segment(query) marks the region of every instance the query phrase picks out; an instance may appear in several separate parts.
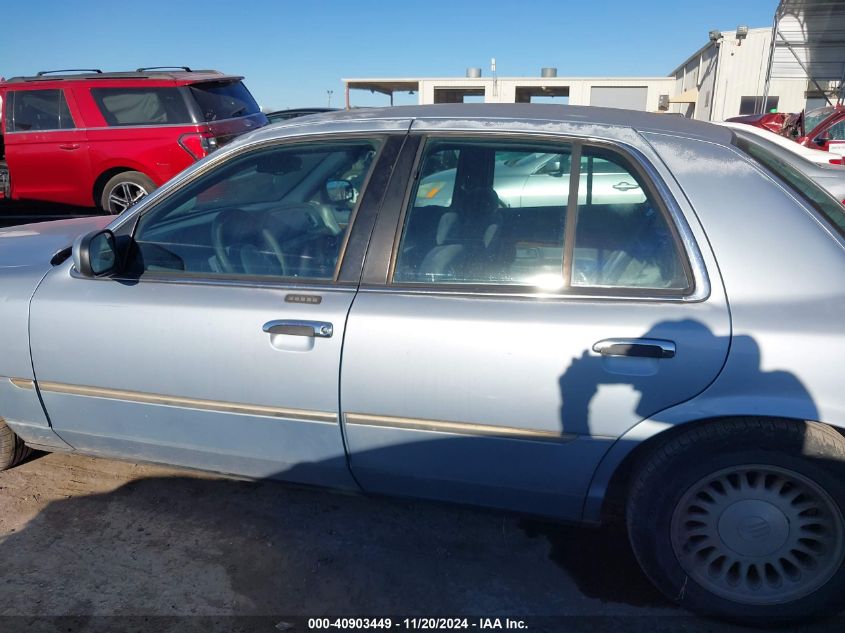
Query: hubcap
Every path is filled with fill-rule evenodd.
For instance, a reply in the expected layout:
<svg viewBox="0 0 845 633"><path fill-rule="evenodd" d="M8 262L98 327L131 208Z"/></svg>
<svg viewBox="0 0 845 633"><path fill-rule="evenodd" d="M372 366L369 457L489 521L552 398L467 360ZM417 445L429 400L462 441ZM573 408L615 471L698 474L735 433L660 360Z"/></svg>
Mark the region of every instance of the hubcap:
<svg viewBox="0 0 845 633"><path fill-rule="evenodd" d="M108 198L108 209L110 213L115 214L121 213L149 193L140 185L130 182L120 182L111 191Z"/></svg>
<svg viewBox="0 0 845 633"><path fill-rule="evenodd" d="M671 531L673 549L684 571L699 584L712 593L738 603L769 605L790 602L811 593L825 584L841 565L845 551L843 547L843 518L833 499L815 482L793 471L773 466L749 465L721 470L700 480L684 494L673 513Z"/></svg>

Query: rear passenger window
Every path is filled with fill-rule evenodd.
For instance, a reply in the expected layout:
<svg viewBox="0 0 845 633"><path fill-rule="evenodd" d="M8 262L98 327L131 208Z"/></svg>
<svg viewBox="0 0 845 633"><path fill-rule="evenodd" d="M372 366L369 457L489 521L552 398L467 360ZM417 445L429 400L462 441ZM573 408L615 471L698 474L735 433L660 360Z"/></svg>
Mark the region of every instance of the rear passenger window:
<svg viewBox="0 0 845 633"><path fill-rule="evenodd" d="M108 126L152 125L190 123L191 119L187 106L181 92L176 88L95 88L90 91Z"/></svg>
<svg viewBox="0 0 845 633"><path fill-rule="evenodd" d="M398 283L516 285L531 286L541 290L561 290L568 286L631 289L687 290L690 284L674 235L662 211L624 160L613 152L596 148L582 148L579 182L572 182L572 148L569 144L539 145L462 141L432 141L425 148L416 187L407 211L392 280ZM574 223L574 246L566 259L564 252L570 187L577 187L577 212ZM564 277L564 261L571 261L571 278Z"/></svg>
<svg viewBox="0 0 845 633"><path fill-rule="evenodd" d="M71 129L75 126L62 90L23 90L8 92L12 116L9 132L43 131L66 129Z"/></svg>
<svg viewBox="0 0 845 633"><path fill-rule="evenodd" d="M581 159L581 172L578 195L578 208L572 276L572 286L685 290L689 285L684 265L666 218L644 187L641 179L625 166L621 158L613 152L603 149L584 147Z"/></svg>

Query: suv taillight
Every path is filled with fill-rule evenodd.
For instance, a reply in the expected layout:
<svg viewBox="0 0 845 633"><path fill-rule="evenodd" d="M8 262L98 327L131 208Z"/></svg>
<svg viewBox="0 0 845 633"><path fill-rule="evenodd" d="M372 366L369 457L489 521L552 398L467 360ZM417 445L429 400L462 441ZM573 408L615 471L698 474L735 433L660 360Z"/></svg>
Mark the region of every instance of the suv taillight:
<svg viewBox="0 0 845 633"><path fill-rule="evenodd" d="M196 160L198 160L208 155L218 147L217 139L206 131L205 133L187 133L182 135L179 139L179 145L184 149Z"/></svg>

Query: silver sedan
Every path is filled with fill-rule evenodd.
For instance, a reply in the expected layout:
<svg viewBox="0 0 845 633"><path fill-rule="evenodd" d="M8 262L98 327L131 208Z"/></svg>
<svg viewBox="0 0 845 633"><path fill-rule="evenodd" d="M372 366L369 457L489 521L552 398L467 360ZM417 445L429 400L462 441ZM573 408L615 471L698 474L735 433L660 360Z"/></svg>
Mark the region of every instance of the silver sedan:
<svg viewBox="0 0 845 633"><path fill-rule="evenodd" d="M845 351L845 208L800 172L788 169L766 146L710 124L637 112L569 107L483 105L414 107L332 113L257 130L198 163L117 218L93 218L0 230L0 347L0 468L12 467L34 448L161 462L246 476L475 504L596 525L623 516L634 552L647 575L668 596L696 612L749 622L779 622L838 611L845 586L845 399L840 372Z"/></svg>

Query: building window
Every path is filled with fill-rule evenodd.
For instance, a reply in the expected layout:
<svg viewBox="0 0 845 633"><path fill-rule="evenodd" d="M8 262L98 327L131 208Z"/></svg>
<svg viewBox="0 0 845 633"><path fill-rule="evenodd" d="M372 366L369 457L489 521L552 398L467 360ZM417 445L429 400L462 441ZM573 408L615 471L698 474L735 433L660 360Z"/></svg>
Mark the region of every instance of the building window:
<svg viewBox="0 0 845 633"><path fill-rule="evenodd" d="M764 98L763 96L743 96L741 99L739 115L748 115L758 113ZM766 100L766 106L763 112L770 112L777 109L779 101L779 97L775 96L769 96Z"/></svg>

